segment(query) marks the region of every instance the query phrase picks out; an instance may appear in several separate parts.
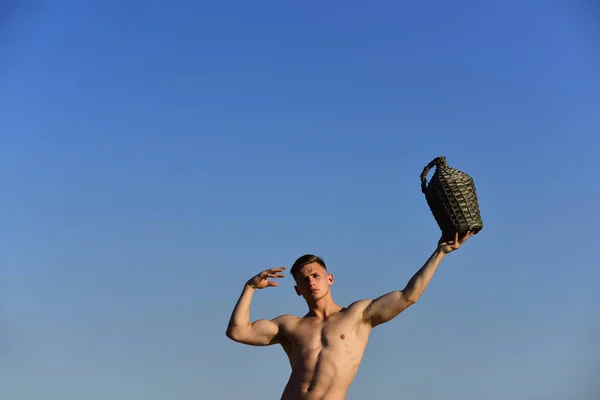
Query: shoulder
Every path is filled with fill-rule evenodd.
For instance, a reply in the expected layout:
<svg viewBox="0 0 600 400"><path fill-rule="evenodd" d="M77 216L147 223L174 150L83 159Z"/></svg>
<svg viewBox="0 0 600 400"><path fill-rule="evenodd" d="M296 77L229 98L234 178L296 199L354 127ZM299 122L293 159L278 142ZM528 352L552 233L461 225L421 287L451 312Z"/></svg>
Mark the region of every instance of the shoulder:
<svg viewBox="0 0 600 400"><path fill-rule="evenodd" d="M300 317L290 314L284 314L272 319L273 322L278 324L279 325L289 325L290 323L294 323L300 320Z"/></svg>
<svg viewBox="0 0 600 400"><path fill-rule="evenodd" d="M364 317L370 304L373 302L373 299L361 299L352 303L346 307L345 312L349 315L360 319L364 319Z"/></svg>
<svg viewBox="0 0 600 400"><path fill-rule="evenodd" d="M350 304L347 308L347 310L359 311L363 311L372 303L373 299L360 299Z"/></svg>
<svg viewBox="0 0 600 400"><path fill-rule="evenodd" d="M273 319L273 323L277 325L281 342L283 344L289 343L289 336L296 331L299 323L302 319L295 315L288 314L284 314L277 317Z"/></svg>

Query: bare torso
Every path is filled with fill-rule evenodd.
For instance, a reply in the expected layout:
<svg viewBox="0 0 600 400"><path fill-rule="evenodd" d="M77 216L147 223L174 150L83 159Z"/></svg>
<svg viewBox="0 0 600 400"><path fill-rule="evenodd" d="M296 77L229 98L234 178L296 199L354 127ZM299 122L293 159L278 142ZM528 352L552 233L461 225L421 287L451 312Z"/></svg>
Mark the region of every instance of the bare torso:
<svg viewBox="0 0 600 400"><path fill-rule="evenodd" d="M368 302L358 301L323 320L315 317L301 317L287 316L281 319L281 324L283 335L282 345L288 356L292 370L290 378L280 400L343 400L349 387L357 372L367 344L371 328L363 319L363 313Z"/></svg>

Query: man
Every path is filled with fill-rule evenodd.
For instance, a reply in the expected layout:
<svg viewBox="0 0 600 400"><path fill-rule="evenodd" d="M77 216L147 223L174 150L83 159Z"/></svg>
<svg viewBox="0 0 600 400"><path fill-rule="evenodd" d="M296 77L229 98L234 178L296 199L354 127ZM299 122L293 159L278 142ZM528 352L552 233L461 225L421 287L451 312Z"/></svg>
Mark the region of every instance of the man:
<svg viewBox="0 0 600 400"><path fill-rule="evenodd" d="M333 275L329 273L322 259L311 254L300 257L290 269L296 283L295 288L297 294L303 296L308 306L309 312L302 317L283 315L271 320L261 319L251 322L249 313L251 300L255 290L278 285L275 279L284 277L285 267L268 269L259 273L247 282L232 313L226 333L227 337L237 342L249 345L264 346L279 344L287 354L291 367L291 375L280 400L343 400L357 372L372 329L394 318L404 310L417 302L432 278L441 260L449 253L458 249L474 233L468 232L459 238L458 234L450 241L439 241L437 247L423 266L409 281L403 290L396 290L374 299L359 300L344 308L333 301L330 288L334 281Z"/></svg>

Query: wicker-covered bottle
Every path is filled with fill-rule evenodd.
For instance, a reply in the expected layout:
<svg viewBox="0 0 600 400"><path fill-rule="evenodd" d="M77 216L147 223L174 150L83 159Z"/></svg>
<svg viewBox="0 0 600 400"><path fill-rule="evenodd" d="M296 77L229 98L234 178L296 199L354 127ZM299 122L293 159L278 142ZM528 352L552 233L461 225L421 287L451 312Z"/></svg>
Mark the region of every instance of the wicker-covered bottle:
<svg viewBox="0 0 600 400"><path fill-rule="evenodd" d="M445 156L440 156L431 161L423 170L421 174L421 187L431 211L445 239L451 239L457 231L460 235L470 230L476 234L483 228L483 224L475 186L472 178L465 173L451 167L446 162ZM427 174L436 165L436 169L428 185L426 180Z"/></svg>

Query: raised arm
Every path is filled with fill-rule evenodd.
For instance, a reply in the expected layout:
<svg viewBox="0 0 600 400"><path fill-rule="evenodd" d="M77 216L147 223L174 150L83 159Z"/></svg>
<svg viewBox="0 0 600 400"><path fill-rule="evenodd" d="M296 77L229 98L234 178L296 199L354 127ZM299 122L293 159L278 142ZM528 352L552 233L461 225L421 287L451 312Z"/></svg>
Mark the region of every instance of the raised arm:
<svg viewBox="0 0 600 400"><path fill-rule="evenodd" d="M268 278L281 278L285 276L281 273L286 267L281 267L263 271L252 278L246 283L231 315L226 332L227 337L237 342L250 345L259 346L266 346L280 343L280 324L283 317L279 317L272 320L260 319L253 322L250 321L250 307L252 298L255 290L278 285L278 283Z"/></svg>
<svg viewBox="0 0 600 400"><path fill-rule="evenodd" d="M425 263L409 281L403 290L396 290L383 295L373 300L366 308L364 314L364 319L373 327L386 322L394 318L403 311L412 305L416 303L429 284L438 266L445 255L457 249L469 238L474 234L468 232L460 239L457 233L454 240L446 242L439 241L438 246Z"/></svg>

